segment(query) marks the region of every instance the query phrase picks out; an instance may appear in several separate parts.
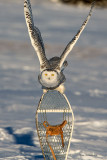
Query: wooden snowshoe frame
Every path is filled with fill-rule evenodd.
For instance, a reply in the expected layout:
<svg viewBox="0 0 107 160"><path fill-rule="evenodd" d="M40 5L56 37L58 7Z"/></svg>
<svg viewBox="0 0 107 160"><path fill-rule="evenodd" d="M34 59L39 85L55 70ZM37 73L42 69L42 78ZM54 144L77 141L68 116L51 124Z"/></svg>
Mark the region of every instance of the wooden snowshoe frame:
<svg viewBox="0 0 107 160"><path fill-rule="evenodd" d="M65 94L61 94L60 92L53 90L49 90L47 93L43 94L39 102L38 107L36 113L36 126L40 144L44 158L44 160L67 160L70 144L72 136L74 123L74 117L73 112L71 108L71 106ZM63 136L63 140L62 142L61 134L51 135L49 135L47 136L46 122L52 127L60 126L62 124L66 122L66 123L62 128ZM58 122L56 116L56 115L57 114L59 119ZM50 115L51 114L50 118L48 115ZM52 116L53 113L53 118ZM61 118L60 116L61 114ZM51 149L50 147L51 145ZM54 120L54 123L53 121Z"/></svg>

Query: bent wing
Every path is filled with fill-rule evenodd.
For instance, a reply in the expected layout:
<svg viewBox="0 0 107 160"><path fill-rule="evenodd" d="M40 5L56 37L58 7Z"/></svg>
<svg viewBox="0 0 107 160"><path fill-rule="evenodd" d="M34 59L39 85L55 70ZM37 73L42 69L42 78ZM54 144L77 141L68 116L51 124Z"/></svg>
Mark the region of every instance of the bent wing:
<svg viewBox="0 0 107 160"><path fill-rule="evenodd" d="M34 26L32 11L31 7L30 0L24 0L24 12L26 23L28 28L28 32L31 40L32 45L34 48L36 52L40 62L40 67L41 65L43 69L45 67L49 64L48 63L47 59L45 55L45 50L43 42L41 35L41 34L38 28Z"/></svg>
<svg viewBox="0 0 107 160"><path fill-rule="evenodd" d="M86 19L83 23L80 29L74 37L68 44L60 57L61 59L59 65L60 69L62 67L63 63L68 55L71 51L79 38L82 32L85 28L91 16L92 10L94 6L95 2L93 3L92 3L90 11Z"/></svg>

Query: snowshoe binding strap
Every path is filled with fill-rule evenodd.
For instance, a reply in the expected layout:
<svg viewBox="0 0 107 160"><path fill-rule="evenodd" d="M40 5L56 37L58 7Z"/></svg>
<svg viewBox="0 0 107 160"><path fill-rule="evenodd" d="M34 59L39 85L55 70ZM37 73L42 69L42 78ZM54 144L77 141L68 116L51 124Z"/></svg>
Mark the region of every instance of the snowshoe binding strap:
<svg viewBox="0 0 107 160"><path fill-rule="evenodd" d="M61 123L63 124L52 126L53 125L48 125L50 124L46 121L43 122L43 124L46 129L46 141L50 149L53 156L54 160L56 160L55 154L51 146L48 141L48 136L50 136L61 135L62 145L63 148L64 146L63 133L62 127L63 128L67 123L67 121L65 120Z"/></svg>

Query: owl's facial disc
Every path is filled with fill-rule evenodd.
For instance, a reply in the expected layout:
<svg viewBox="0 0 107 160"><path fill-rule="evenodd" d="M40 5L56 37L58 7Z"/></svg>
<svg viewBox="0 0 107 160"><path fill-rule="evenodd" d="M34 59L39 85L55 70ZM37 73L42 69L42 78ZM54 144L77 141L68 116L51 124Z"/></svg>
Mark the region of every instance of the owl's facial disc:
<svg viewBox="0 0 107 160"><path fill-rule="evenodd" d="M45 86L49 88L52 87L56 87L54 86L58 85L58 81L59 77L58 79L58 73L55 71L50 70L46 70L42 72L41 77L41 81L43 84Z"/></svg>
<svg viewBox="0 0 107 160"><path fill-rule="evenodd" d="M43 71L42 71L38 78L39 81L42 86L48 89L54 89L58 87L61 83L64 83L65 79L65 77L62 71L60 72L55 71L57 70L47 69Z"/></svg>
<svg viewBox="0 0 107 160"><path fill-rule="evenodd" d="M39 80L42 85L43 86L47 88L56 88L58 86L59 82L60 76L58 72L54 70L45 70L41 73L40 78Z"/></svg>

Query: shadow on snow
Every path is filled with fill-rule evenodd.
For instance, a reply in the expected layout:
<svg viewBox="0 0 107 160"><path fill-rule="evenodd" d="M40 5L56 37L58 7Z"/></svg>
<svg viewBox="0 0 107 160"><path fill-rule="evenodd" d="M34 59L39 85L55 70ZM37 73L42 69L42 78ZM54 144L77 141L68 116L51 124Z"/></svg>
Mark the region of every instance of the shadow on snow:
<svg viewBox="0 0 107 160"><path fill-rule="evenodd" d="M26 133L22 134L18 134L14 133L13 128L11 127L6 127L5 129L8 133L8 134L12 135L15 141L15 144L21 145L20 149L20 153L26 158L27 156L27 159L32 160L36 160L43 159L42 153L38 147L38 146L37 147L34 143L33 136L33 132ZM26 144L26 148L25 146ZM37 149L38 148L38 151Z"/></svg>

